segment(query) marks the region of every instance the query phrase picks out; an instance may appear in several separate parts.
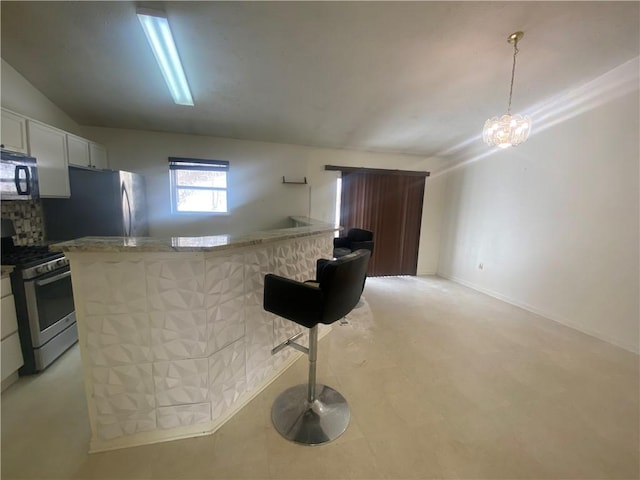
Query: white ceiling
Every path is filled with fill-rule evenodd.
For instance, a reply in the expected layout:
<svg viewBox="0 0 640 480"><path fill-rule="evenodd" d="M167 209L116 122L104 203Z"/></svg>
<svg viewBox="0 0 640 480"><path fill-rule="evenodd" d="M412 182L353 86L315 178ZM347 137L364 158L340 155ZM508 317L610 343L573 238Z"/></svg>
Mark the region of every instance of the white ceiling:
<svg viewBox="0 0 640 480"><path fill-rule="evenodd" d="M195 100L195 108L174 105L138 22L135 2L1 2L1 56L80 125L176 132L285 143L403 153L433 156L478 135L486 118L506 112L513 51L506 39L510 33L521 29L526 35L520 43L512 112L516 113L570 87L586 82L639 55L639 2L172 2L157 2L167 13Z"/></svg>

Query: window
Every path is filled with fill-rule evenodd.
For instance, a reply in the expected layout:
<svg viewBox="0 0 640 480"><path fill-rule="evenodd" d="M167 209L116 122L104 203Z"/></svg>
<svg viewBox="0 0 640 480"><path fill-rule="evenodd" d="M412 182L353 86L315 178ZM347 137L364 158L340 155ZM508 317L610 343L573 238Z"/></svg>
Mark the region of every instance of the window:
<svg viewBox="0 0 640 480"><path fill-rule="evenodd" d="M227 179L230 163L226 161L170 157L169 162L172 205L172 211L178 213L228 213L227 192Z"/></svg>

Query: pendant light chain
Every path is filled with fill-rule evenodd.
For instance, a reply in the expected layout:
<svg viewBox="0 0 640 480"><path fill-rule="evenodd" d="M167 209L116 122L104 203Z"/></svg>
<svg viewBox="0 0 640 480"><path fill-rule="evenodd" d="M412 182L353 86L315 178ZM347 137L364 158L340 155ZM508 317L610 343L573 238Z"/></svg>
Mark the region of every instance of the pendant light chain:
<svg viewBox="0 0 640 480"><path fill-rule="evenodd" d="M516 63L516 58L517 54L519 51L517 47L518 40L516 38L514 41L514 49L513 62L511 78L511 82L509 98L507 114L511 115L511 108L513 88L514 82Z"/></svg>

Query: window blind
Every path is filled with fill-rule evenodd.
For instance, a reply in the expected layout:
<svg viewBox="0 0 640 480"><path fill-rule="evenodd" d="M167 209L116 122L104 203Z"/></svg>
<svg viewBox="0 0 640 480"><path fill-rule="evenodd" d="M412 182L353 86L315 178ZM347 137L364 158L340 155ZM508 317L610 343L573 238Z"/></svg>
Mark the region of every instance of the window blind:
<svg viewBox="0 0 640 480"><path fill-rule="evenodd" d="M191 158L169 157L169 166L170 170L196 170L219 171L229 171L229 162L221 160L197 159Z"/></svg>

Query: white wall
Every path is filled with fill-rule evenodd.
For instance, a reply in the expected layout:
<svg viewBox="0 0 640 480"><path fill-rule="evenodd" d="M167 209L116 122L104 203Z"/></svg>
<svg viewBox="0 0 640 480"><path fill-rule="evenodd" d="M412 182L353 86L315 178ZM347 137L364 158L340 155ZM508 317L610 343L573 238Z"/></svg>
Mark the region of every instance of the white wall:
<svg viewBox="0 0 640 480"><path fill-rule="evenodd" d="M273 228L284 225L284 219L291 215L307 215L330 222L335 220L335 183L338 173L324 171L325 164L379 168L429 171L441 167L441 161L416 156L372 153L338 149L316 148L210 137L124 130L80 126L47 98L10 65L2 59L1 86L2 106L61 129L83 136L107 146L110 168L131 170L144 174L147 180L152 235L205 235L216 231L235 234L262 228ZM230 205L233 215L220 217L202 215L172 216L170 212L167 158L170 156L223 159L232 162L232 173L230 177ZM442 181L427 179L418 264L418 274L436 273L441 219ZM282 176L295 181L307 177L309 186L282 185Z"/></svg>
<svg viewBox="0 0 640 480"><path fill-rule="evenodd" d="M1 65L1 103L3 107L31 118L75 134L80 134L80 126L31 84L25 78L2 58Z"/></svg>
<svg viewBox="0 0 640 480"><path fill-rule="evenodd" d="M562 111L562 122L536 133L521 147L491 155L480 161L427 179L425 194L418 265L418 274L438 273L634 351L639 351L638 161L638 104L637 79L610 89L615 92L627 91L619 87L635 83L634 92L618 99L591 88L586 102L573 117ZM445 162L417 157L253 142L219 138L86 127L81 127L2 59L1 86L2 106L17 112L107 145L111 167L131 170L146 174L153 235L198 235L219 232L239 233L260 228L272 228L289 215L306 215L333 222L337 172L324 171L325 164L395 169L439 171ZM170 216L167 156L187 156L228 160L232 163L230 204L234 214L228 217L191 216L175 217ZM281 176L296 180L308 177L309 186L282 186ZM607 100L606 104L595 107L594 102ZM612 78L621 78L617 71Z"/></svg>
<svg viewBox="0 0 640 480"><path fill-rule="evenodd" d="M634 91L584 111L532 136L525 144L493 155L440 176L446 184L445 207L438 273L442 275L636 352L640 349L639 334L639 247L639 103L637 73Z"/></svg>
<svg viewBox="0 0 640 480"><path fill-rule="evenodd" d="M255 142L240 142L229 139L177 134L101 128L85 128L85 131L107 147L110 168L128 170L144 174L147 184L147 199L149 206L151 234L155 236L193 236L219 233L240 234L255 230L288 226L284 223L288 215L308 215L308 194L306 186L282 185L282 177L300 179L304 178L306 166L288 145L266 145ZM168 157L181 157L226 160L230 161L228 205L232 214L225 216L201 214L171 215Z"/></svg>
<svg viewBox="0 0 640 480"><path fill-rule="evenodd" d="M326 164L412 170L426 170L440 163L414 156L381 154L336 149L318 148L211 137L90 127L84 127L85 135L105 145L108 149L110 168L131 170L145 175L147 182L147 194L150 210L151 233L158 236L193 235L206 235L214 233L238 234L249 231L287 226L284 222L289 215L308 216L333 223L335 216L336 179L339 173L323 170ZM226 160L230 161L229 190L230 216L194 215L171 215L169 189L168 156ZM434 273L436 269L440 221L440 189L431 189L430 180L427 181L418 271L422 273ZM289 181L301 181L307 176L308 185L282 185L283 175Z"/></svg>

